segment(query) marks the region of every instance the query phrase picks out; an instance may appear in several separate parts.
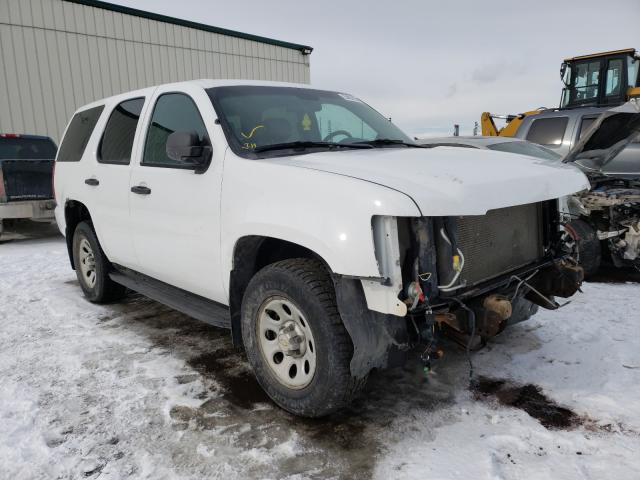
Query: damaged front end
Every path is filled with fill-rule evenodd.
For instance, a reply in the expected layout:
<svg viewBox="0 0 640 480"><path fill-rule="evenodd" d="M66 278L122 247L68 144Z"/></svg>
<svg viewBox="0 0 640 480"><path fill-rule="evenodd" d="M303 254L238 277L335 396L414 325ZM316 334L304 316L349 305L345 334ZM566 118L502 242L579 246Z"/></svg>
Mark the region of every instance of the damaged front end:
<svg viewBox="0 0 640 480"><path fill-rule="evenodd" d="M404 301L411 305L408 314L418 340L425 340L437 350L437 335L443 333L466 345L473 341L476 346L501 332L507 325L526 320L540 307L554 310L561 306L554 297L569 298L579 289L583 279L582 269L561 253L555 201L496 209L482 216L437 218L412 220L408 226L414 232L415 244L406 250L404 275L413 282L414 287L405 291ZM416 303L415 285L420 286Z"/></svg>
<svg viewBox="0 0 640 480"><path fill-rule="evenodd" d="M442 355L440 340L446 335L469 349L477 348L511 324L527 320L538 308L555 309L561 307L555 297L568 298L579 289L583 279L583 270L562 253L556 200L543 202L497 209L478 216L397 218L398 256L396 260L401 272L401 289L397 298L406 306L406 315L402 317L374 312L368 309L358 282L344 278L336 279L338 304L346 327L354 342L354 355L351 367L355 376L364 376L371 368L395 366L402 362L411 348L423 345L423 360L427 363Z"/></svg>

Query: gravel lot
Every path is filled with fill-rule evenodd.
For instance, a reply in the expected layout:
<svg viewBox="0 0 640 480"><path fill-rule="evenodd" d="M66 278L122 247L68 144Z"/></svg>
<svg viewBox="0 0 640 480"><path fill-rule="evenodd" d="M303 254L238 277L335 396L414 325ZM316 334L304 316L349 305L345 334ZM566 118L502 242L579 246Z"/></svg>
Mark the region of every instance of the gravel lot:
<svg viewBox="0 0 640 480"><path fill-rule="evenodd" d="M0 243L0 433L0 479L62 478L138 479L271 478L377 478L502 479L593 478L640 479L640 337L638 333L640 302L638 276L604 275L559 312L542 312L529 322L511 328L473 358L477 380L470 389L467 357L453 344L428 377L414 360L403 369L373 374L364 394L349 410L328 419L313 421L292 417L275 407L259 389L242 354L231 347L228 333L203 324L136 294L120 304L97 306L85 301L69 266L64 241L53 228L28 228Z"/></svg>

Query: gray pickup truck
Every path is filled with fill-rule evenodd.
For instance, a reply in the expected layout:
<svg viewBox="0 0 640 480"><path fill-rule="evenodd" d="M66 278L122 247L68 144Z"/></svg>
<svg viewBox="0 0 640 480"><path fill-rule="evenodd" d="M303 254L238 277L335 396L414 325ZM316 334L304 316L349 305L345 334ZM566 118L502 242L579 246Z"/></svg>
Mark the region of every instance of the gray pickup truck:
<svg viewBox="0 0 640 480"><path fill-rule="evenodd" d="M5 224L18 219L28 219L36 221L52 221L54 217L55 202L52 181L53 175L54 161L57 151L56 145L51 138L44 136L28 135L9 133L0 133L0 236Z"/></svg>

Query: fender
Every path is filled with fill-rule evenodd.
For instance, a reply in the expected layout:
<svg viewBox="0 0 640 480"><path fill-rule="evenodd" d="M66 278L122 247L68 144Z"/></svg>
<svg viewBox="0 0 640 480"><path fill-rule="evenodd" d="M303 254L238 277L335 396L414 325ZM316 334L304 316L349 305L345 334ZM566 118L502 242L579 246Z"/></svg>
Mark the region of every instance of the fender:
<svg viewBox="0 0 640 480"><path fill-rule="evenodd" d="M332 275L338 308L343 322L352 340L354 351L350 366L351 374L357 378L364 378L373 368L383 368L399 366L405 363L410 346L405 318L372 311L367 306L361 282L355 279L351 279L338 275Z"/></svg>

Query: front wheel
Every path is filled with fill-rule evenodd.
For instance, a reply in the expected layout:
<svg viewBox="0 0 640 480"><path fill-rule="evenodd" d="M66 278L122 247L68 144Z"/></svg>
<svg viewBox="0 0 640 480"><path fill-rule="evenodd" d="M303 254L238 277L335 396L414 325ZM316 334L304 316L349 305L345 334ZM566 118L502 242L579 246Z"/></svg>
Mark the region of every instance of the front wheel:
<svg viewBox="0 0 640 480"><path fill-rule="evenodd" d="M247 356L261 386L275 403L293 414L309 417L319 417L331 413L348 404L364 385L366 379L356 379L350 373L350 363L353 353L353 346L338 312L331 278L321 263L310 259L292 259L275 263L264 268L255 275L248 286L242 303L242 336Z"/></svg>
<svg viewBox="0 0 640 480"><path fill-rule="evenodd" d="M109 276L110 264L101 248L94 231L90 224L86 222L80 222L75 229L72 246L73 260L78 280L86 298L94 303L104 303L120 299L125 293L125 287L112 281Z"/></svg>
<svg viewBox="0 0 640 480"><path fill-rule="evenodd" d="M563 226L564 230L563 241L567 249L578 263L583 269L585 278L595 275L599 269L601 264L601 245L595 229L588 223L580 219L576 219L568 223Z"/></svg>

